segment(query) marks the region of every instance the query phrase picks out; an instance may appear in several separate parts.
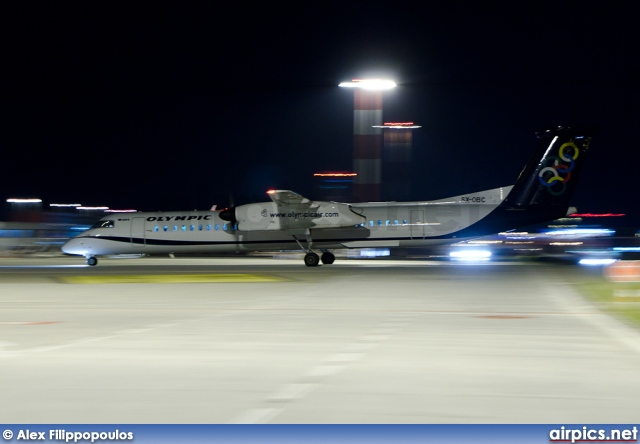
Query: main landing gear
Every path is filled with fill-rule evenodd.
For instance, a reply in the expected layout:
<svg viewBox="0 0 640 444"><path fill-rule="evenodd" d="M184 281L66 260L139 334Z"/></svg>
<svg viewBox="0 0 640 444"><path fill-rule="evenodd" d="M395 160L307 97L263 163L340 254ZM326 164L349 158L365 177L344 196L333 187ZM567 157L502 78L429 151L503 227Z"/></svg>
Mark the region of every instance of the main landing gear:
<svg viewBox="0 0 640 444"><path fill-rule="evenodd" d="M322 263L328 265L333 264L335 260L335 255L330 252L326 251L322 253L321 259Z"/></svg>
<svg viewBox="0 0 640 444"><path fill-rule="evenodd" d="M313 242L309 231L308 230L304 233L306 236L306 242L307 244L306 249L294 233L293 238L298 244L301 249L306 252L304 258L304 262L306 266L310 267L314 267L319 265L320 261L326 265L333 264L335 260L335 255L328 251L323 251L321 256L311 250Z"/></svg>
<svg viewBox="0 0 640 444"><path fill-rule="evenodd" d="M90 266L94 266L97 265L98 261L98 259L94 256L88 256L86 259L86 264Z"/></svg>
<svg viewBox="0 0 640 444"><path fill-rule="evenodd" d="M304 261L306 265L310 267L314 267L318 265L321 260L323 264L328 265L332 264L335 260L335 256L330 252L326 251L322 253L320 257L314 252L310 251L305 254Z"/></svg>
<svg viewBox="0 0 640 444"><path fill-rule="evenodd" d="M319 255L313 252L307 252L304 258L304 262L306 266L313 267L317 266L320 260Z"/></svg>

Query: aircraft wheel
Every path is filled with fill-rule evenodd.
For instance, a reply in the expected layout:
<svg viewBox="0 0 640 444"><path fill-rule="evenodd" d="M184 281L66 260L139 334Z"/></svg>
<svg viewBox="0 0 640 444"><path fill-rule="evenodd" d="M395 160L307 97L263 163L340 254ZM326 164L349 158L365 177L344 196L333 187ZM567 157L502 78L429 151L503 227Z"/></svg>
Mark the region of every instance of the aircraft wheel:
<svg viewBox="0 0 640 444"><path fill-rule="evenodd" d="M313 267L317 266L319 263L319 257L316 253L310 252L305 255L304 260L306 266Z"/></svg>
<svg viewBox="0 0 640 444"><path fill-rule="evenodd" d="M321 260L323 264L328 264L326 265L333 264L335 260L335 255L330 252L324 252L321 257Z"/></svg>
<svg viewBox="0 0 640 444"><path fill-rule="evenodd" d="M98 261L97 257L91 256L86 259L86 264L90 266L94 266L97 265Z"/></svg>

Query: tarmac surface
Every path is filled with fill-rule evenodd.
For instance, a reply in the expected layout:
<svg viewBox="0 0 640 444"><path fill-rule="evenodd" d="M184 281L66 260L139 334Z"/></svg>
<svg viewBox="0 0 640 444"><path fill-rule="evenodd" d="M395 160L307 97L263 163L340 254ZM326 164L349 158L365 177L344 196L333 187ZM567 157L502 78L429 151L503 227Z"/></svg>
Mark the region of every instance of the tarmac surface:
<svg viewBox="0 0 640 444"><path fill-rule="evenodd" d="M612 318L581 297L567 282L591 271L563 264L511 263L465 264L439 261L337 260L334 265L308 268L300 260L248 258L185 259L177 258L102 259L97 267L84 267L82 257L0 259L0 417L6 423L556 423L636 423L640 409L640 333Z"/></svg>

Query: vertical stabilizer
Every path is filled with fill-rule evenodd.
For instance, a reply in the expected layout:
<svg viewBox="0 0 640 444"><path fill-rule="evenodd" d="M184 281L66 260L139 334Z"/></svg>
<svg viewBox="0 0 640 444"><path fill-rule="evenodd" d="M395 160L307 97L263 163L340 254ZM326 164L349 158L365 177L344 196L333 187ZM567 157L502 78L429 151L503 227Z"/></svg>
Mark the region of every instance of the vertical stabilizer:
<svg viewBox="0 0 640 444"><path fill-rule="evenodd" d="M568 207L585 160L594 131L594 127L558 127L558 128L537 133L537 137L541 140L540 145L534 156L526 165L504 203L509 206L559 206Z"/></svg>

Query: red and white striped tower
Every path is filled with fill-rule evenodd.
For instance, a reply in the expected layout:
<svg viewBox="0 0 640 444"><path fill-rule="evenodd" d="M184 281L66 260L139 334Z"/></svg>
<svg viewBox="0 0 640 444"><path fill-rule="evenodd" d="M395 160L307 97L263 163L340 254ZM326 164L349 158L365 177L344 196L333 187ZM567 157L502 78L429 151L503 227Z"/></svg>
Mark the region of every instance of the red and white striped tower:
<svg viewBox="0 0 640 444"><path fill-rule="evenodd" d="M412 196L411 189L411 173L412 139L413 130L421 127L411 122L385 122L383 126L377 127L384 132L384 137L382 158L383 162L382 171L382 188L381 195L383 200L410 201Z"/></svg>
<svg viewBox="0 0 640 444"><path fill-rule="evenodd" d="M374 127L382 125L383 117L382 95L383 91L397 86L393 81L376 79L355 79L350 82L342 82L339 87L354 87L354 136L353 171L358 175L354 177L353 188L353 198L355 202L372 201L377 201L381 200L382 136L382 130Z"/></svg>

